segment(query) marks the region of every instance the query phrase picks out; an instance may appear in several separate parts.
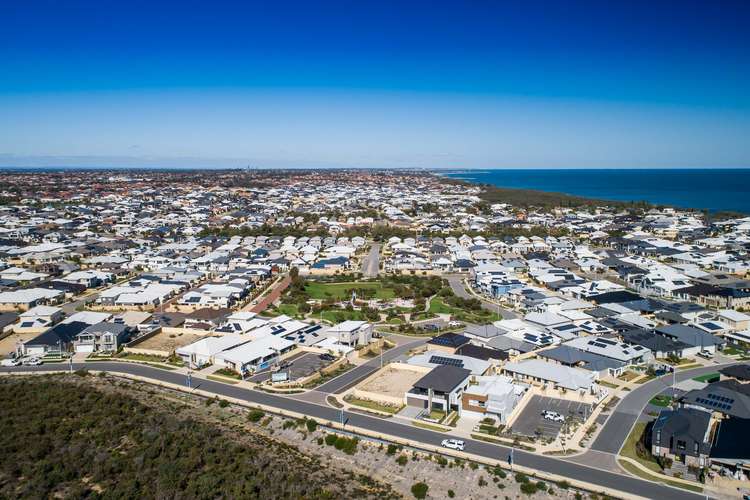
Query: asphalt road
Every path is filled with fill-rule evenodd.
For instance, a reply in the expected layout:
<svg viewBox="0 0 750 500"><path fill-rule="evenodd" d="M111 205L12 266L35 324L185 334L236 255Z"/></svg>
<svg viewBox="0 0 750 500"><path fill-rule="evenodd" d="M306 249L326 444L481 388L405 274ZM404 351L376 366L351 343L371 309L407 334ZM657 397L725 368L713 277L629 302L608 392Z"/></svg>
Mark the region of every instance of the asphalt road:
<svg viewBox="0 0 750 500"><path fill-rule="evenodd" d="M668 374L646 383L631 391L623 398L605 424L597 438L592 445L590 449L614 454L618 454L622 446L626 440L638 418L647 404L653 397L672 385L673 381L673 374ZM678 372L674 375L676 383L709 373L715 372L720 368L738 363L720 364Z"/></svg>
<svg viewBox="0 0 750 500"><path fill-rule="evenodd" d="M503 319L514 319L519 317L519 315L513 311L502 307L498 305L471 294L466 290L461 276L448 276L447 279L455 295L456 295L465 299L478 298L482 303L483 308L494 313L500 313Z"/></svg>
<svg viewBox="0 0 750 500"><path fill-rule="evenodd" d="M515 464L611 488L644 497L668 500L677 499L701 500L704 496L620 474L598 469L553 457L531 454L519 450L514 453ZM340 410L322 405L207 380L193 380L194 386L209 393L304 414L314 418L336 421L340 418ZM376 418L358 413L346 412L344 416L346 424L404 438L413 442L439 446L446 434L403 424L393 420ZM133 363L98 362L85 364L75 363L73 369L85 368L129 374L167 383L186 385L185 375ZM510 452L510 448L470 439L466 441L466 452L492 459L506 460ZM0 368L0 371L39 372L64 369L65 365L44 365L35 367Z"/></svg>
<svg viewBox="0 0 750 500"><path fill-rule="evenodd" d="M362 272L364 277L371 278L377 277L379 270L380 248L380 243L373 243L367 256L363 258L362 265Z"/></svg>
<svg viewBox="0 0 750 500"><path fill-rule="evenodd" d="M339 394L345 391L376 371L380 368L381 358L376 357L328 382L327 382L316 388L317 391L332 394ZM384 365L389 361L396 358L414 348L425 343L429 339L419 339L412 342L406 343L392 348L384 352L382 361Z"/></svg>

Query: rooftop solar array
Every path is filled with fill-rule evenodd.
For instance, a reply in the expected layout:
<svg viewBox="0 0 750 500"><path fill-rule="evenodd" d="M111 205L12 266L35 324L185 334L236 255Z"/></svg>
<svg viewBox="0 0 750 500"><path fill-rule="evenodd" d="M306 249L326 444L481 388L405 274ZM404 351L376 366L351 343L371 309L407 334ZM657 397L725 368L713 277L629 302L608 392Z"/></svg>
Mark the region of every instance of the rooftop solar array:
<svg viewBox="0 0 750 500"><path fill-rule="evenodd" d="M464 362L460 359L451 358L440 356L435 355L430 357L429 363L433 364L437 364L457 367L462 368L464 367Z"/></svg>

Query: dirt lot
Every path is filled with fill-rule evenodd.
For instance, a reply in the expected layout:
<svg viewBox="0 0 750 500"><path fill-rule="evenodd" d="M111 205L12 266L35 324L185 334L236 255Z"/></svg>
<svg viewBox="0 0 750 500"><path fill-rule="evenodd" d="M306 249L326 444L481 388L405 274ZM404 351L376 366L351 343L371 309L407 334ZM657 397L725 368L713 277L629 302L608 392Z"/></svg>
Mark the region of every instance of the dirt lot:
<svg viewBox="0 0 750 500"><path fill-rule="evenodd" d="M18 342L24 342L34 338L40 334L40 332L35 333L28 333L18 334L14 333L5 338L0 341L0 357L5 357L11 352L15 351Z"/></svg>
<svg viewBox="0 0 750 500"><path fill-rule="evenodd" d="M135 348L162 351L168 354L172 352L177 348L190 344L204 337L205 336L187 333L170 333L160 332L154 336L131 346Z"/></svg>
<svg viewBox="0 0 750 500"><path fill-rule="evenodd" d="M359 386L357 388L363 391L372 392L394 397L403 397L403 394L411 388L415 382L424 376L425 374L410 370L396 370L389 366L379 371L378 375Z"/></svg>

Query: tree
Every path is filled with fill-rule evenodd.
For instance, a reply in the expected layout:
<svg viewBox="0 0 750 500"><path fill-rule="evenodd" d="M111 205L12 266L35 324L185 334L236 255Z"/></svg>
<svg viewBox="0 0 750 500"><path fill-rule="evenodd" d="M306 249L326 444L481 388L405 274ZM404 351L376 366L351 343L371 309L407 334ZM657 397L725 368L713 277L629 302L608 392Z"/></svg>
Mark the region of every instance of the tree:
<svg viewBox="0 0 750 500"><path fill-rule="evenodd" d="M429 488L428 485L423 482L418 482L411 487L411 491L414 497L418 499L422 499L426 498L427 492Z"/></svg>

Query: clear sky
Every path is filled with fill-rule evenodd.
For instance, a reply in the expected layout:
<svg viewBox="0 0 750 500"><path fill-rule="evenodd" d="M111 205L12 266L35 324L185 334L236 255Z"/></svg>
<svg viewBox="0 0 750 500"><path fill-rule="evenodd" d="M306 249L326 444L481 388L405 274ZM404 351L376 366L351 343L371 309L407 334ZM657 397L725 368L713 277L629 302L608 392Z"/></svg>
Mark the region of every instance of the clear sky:
<svg viewBox="0 0 750 500"><path fill-rule="evenodd" d="M325 167L525 168L556 167L750 167L750 2L746 0L574 1L524 0L283 2L158 1L42 1L0 2L0 166Z"/></svg>

